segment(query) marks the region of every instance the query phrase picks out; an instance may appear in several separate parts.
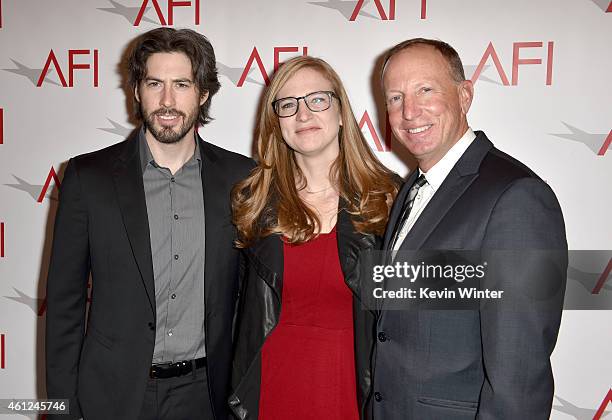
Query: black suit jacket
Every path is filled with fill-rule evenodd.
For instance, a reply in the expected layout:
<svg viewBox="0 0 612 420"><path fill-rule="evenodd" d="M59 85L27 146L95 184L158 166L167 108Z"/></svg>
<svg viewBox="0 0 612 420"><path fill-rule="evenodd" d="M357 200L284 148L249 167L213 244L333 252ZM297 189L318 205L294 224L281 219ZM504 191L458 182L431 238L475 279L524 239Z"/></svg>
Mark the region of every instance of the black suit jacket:
<svg viewBox="0 0 612 420"><path fill-rule="evenodd" d="M46 362L48 398L69 398L71 415L60 418L111 419L133 419L138 417L142 404L154 347L156 311L153 270L147 213L137 134L127 140L99 151L79 156L69 160L61 187L47 287ZM232 323L238 284L238 253L233 247L235 230L231 222L230 191L234 184L245 177L253 166L252 160L202 141L198 136L202 161L202 185L206 218L205 233L205 327L210 399L217 419L227 419L227 398L231 365ZM86 311L87 283L90 272L92 279L91 302L87 318Z"/></svg>
<svg viewBox="0 0 612 420"><path fill-rule="evenodd" d="M385 332L388 340L377 343L374 364L374 391L379 393L371 404L375 420L412 419L549 419L554 387L550 359L556 340L561 317L567 262L567 247L563 217L555 195L546 183L520 162L494 148L483 132L476 132L477 136L438 189L401 245L400 250L477 250L481 252L499 253L493 277L497 289L513 292L516 297L528 290L530 294L542 279L535 275L545 265L555 277L541 305L535 299L532 306L518 308L515 301L505 300L472 310L384 310L380 311L377 329ZM393 230L399 219L401 206L419 172L415 170L400 192L391 213L383 247L388 248ZM550 259L542 260L542 250L551 251Z"/></svg>

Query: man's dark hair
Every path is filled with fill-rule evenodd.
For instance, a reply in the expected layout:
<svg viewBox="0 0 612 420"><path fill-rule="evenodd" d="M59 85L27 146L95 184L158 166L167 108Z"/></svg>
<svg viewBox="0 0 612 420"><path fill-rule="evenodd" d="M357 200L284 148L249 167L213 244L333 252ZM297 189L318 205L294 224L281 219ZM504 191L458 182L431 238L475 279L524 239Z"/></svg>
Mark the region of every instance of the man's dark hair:
<svg viewBox="0 0 612 420"><path fill-rule="evenodd" d="M216 61L213 47L205 36L189 29L176 29L164 27L149 31L138 37L128 57L128 78L132 91L139 86L140 82L146 77L146 62L151 55L157 53L171 53L178 52L183 53L190 59L194 81L200 94L208 91L208 99L200 108L198 119L200 125L206 124L212 120L208 113L212 97L218 92L220 85L217 74ZM142 122L143 116L140 104L136 103L136 115Z"/></svg>
<svg viewBox="0 0 612 420"><path fill-rule="evenodd" d="M465 80L465 76L463 66L460 58L456 50L451 46L443 41L423 38L414 38L402 42L394 46L388 50L384 57L383 68L382 72L383 74L387 64L391 57L408 48L421 45L431 46L441 53L448 63L450 74L454 81L458 83Z"/></svg>

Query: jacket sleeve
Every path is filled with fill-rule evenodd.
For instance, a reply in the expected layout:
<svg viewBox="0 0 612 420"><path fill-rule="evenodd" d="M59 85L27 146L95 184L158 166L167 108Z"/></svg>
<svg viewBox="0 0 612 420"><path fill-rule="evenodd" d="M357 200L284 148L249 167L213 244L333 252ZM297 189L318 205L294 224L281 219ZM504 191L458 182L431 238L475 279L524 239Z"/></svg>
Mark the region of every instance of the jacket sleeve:
<svg viewBox="0 0 612 420"><path fill-rule="evenodd" d="M88 277L90 265L89 259L88 216L75 160L71 159L68 163L60 190L60 200L55 222L51 259L47 281L46 351L46 381L48 398L57 399L69 399L70 416L57 416L62 419L80 418L81 414L78 399L77 388L79 359L84 336Z"/></svg>
<svg viewBox="0 0 612 420"><path fill-rule="evenodd" d="M567 246L562 212L554 194L547 184L536 178L523 178L512 183L499 198L490 216L482 248L489 251L484 253L484 261L488 261L487 286L504 291L505 296L497 302L488 302L480 311L485 381L481 392L477 420L521 419L549 419L554 389L554 385L550 357L555 345L560 324L566 280L567 260Z"/></svg>
<svg viewBox="0 0 612 420"><path fill-rule="evenodd" d="M246 258L243 250L239 250L239 256L238 260L239 264L238 285L238 292L234 308L232 326L232 343L236 343L237 333L237 324L239 316L239 310L242 296L244 295L243 288L245 281L244 279L246 274Z"/></svg>

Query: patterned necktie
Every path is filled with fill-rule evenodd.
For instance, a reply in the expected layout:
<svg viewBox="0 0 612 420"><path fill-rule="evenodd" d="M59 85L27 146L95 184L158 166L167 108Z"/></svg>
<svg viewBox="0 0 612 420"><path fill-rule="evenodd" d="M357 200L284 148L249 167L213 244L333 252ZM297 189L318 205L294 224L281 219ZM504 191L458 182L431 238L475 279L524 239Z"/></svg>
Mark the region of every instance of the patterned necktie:
<svg viewBox="0 0 612 420"><path fill-rule="evenodd" d="M411 188L402 207L401 215L396 224L391 243L389 250L393 250L395 246L402 228L407 221L409 215L412 208L419 189L427 183L425 176L422 173L417 179Z"/></svg>

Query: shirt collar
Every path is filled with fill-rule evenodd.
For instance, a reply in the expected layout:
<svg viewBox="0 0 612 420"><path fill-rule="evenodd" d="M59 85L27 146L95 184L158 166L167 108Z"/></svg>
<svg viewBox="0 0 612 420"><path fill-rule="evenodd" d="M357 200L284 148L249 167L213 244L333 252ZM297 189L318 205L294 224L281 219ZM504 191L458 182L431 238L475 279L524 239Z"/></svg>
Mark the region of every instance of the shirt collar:
<svg viewBox="0 0 612 420"><path fill-rule="evenodd" d="M156 164L153 157L145 137L145 129L144 124L139 131L138 139L139 145L141 165L142 172L144 172L148 164ZM192 162L196 159L201 166L201 159L200 148L198 138L195 131L194 136L195 147L194 154L186 163Z"/></svg>
<svg viewBox="0 0 612 420"><path fill-rule="evenodd" d="M473 141L477 137L469 126L466 132L436 164L425 173L419 169L419 175L424 174L429 185L436 191L441 185L452 169Z"/></svg>

